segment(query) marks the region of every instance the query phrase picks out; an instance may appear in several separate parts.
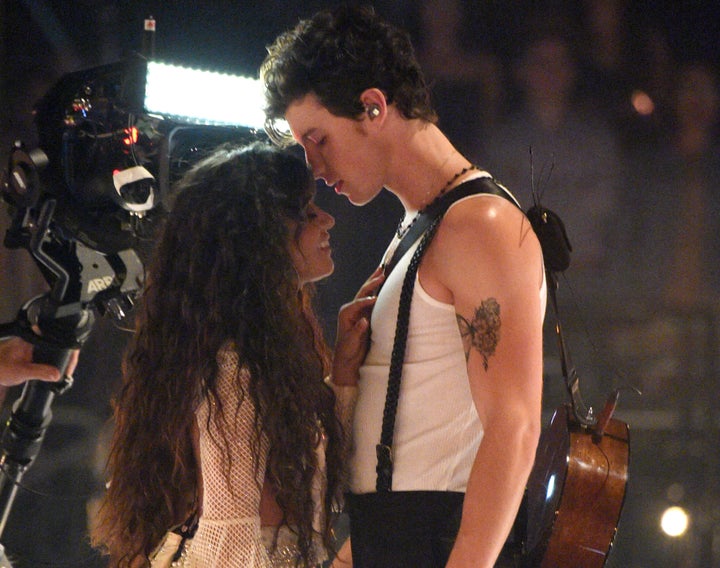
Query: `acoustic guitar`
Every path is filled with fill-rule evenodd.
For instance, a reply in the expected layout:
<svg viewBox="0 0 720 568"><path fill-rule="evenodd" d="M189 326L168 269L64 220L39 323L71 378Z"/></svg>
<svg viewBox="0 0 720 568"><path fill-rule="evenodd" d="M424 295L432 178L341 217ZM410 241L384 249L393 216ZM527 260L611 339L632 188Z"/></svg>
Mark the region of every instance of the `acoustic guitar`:
<svg viewBox="0 0 720 568"><path fill-rule="evenodd" d="M604 566L613 543L624 501L628 471L629 452L628 425L609 416L606 425L588 426L579 422L570 405L557 408L549 426L543 433L538 447L535 465L528 482L527 491L527 521L526 566L534 568L600 568Z"/></svg>
<svg viewBox="0 0 720 568"><path fill-rule="evenodd" d="M541 436L536 454L536 460L528 481L525 506L526 519L523 561L525 568L603 568L614 541L625 497L629 459L629 429L626 423L613 418L618 399L618 389L609 397L601 413L596 416L591 409L585 407L580 394L579 379L571 361L560 323L555 292L558 284L552 273L548 271L550 300L556 316L556 329L563 375L571 402L558 408Z"/></svg>

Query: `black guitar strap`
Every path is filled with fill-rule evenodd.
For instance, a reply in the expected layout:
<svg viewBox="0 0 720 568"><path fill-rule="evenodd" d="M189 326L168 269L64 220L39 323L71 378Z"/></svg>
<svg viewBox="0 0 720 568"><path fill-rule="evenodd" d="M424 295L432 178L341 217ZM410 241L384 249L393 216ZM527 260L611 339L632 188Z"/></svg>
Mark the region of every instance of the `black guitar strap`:
<svg viewBox="0 0 720 568"><path fill-rule="evenodd" d="M391 258L385 265L384 273L386 278L405 253L426 230L434 219L443 215L453 203L467 196L479 193L487 193L501 196L520 206L507 190L501 187L496 181L489 177L482 177L467 181L458 186L427 207L416 219L395 250Z"/></svg>
<svg viewBox="0 0 720 568"><path fill-rule="evenodd" d="M487 193L502 196L520 207L511 195L491 178L485 177L470 180L458 186L430 205L424 212L420 213L407 233L402 239L385 268L386 277L416 240L422 235L422 239L411 260L403 281L397 318L396 329L391 360L380 442L376 447L377 461L377 471L376 491L381 492L392 491L392 448L401 377L406 345L411 301L416 275L422 256L430 243L444 214L453 203L465 197L480 193Z"/></svg>

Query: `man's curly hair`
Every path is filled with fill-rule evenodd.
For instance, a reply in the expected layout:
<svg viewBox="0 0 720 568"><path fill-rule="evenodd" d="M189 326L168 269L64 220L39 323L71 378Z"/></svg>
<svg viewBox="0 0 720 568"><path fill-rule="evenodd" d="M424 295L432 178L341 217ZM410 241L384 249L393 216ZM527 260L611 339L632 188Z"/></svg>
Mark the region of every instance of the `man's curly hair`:
<svg viewBox="0 0 720 568"><path fill-rule="evenodd" d="M435 123L437 116L431 105L429 90L415 55L409 34L380 18L370 7L343 7L319 12L313 18L301 21L295 28L280 35L268 49L268 53L260 69L260 78L265 88L267 131L276 142L283 133L278 131L276 123L284 117L289 105L312 92L333 115L356 119L364 110L360 100L361 93L368 88L379 88L407 119L420 118Z"/></svg>

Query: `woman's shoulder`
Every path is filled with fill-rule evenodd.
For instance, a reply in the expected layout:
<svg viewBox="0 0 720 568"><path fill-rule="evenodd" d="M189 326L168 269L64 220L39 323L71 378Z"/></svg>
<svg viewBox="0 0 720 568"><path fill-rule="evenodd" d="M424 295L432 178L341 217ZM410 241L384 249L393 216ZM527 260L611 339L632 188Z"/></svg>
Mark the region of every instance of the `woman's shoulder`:
<svg viewBox="0 0 720 568"><path fill-rule="evenodd" d="M222 383L227 382L233 382L239 378L242 384L247 384L250 376L249 371L246 366L241 364L239 352L234 342L228 341L220 348L216 356L216 360L219 372L218 382Z"/></svg>
<svg viewBox="0 0 720 568"><path fill-rule="evenodd" d="M216 358L217 362L220 367L229 366L237 367L239 364L239 356L237 347L234 341L226 341L218 351Z"/></svg>

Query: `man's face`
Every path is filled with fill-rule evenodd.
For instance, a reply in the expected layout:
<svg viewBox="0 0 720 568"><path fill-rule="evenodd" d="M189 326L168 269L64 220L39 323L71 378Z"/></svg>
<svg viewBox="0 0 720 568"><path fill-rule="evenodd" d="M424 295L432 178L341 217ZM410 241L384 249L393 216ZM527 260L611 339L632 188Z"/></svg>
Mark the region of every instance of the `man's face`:
<svg viewBox="0 0 720 568"><path fill-rule="evenodd" d="M309 94L288 106L285 117L290 127L293 137L304 149L307 161L317 179L321 179L338 193L344 195L355 205L364 205L373 199L382 188L382 180L378 168L379 160L372 157L378 150L373 144L365 123L366 118L358 120L335 116L322 105L314 94Z"/></svg>

